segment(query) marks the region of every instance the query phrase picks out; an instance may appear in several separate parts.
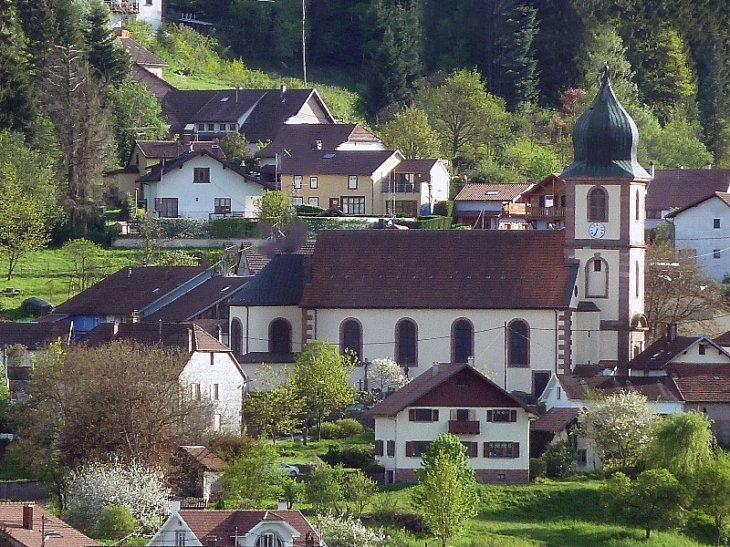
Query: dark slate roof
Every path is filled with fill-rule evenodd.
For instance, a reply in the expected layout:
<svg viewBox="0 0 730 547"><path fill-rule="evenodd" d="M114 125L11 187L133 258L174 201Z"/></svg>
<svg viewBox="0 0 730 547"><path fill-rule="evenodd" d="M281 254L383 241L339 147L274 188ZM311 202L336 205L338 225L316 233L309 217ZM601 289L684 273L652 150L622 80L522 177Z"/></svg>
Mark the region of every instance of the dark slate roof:
<svg viewBox="0 0 730 547"><path fill-rule="evenodd" d="M453 200L455 201L494 201L498 202L511 201L530 188L531 184L517 183L496 184L480 183L467 183Z"/></svg>
<svg viewBox="0 0 730 547"><path fill-rule="evenodd" d="M268 510L180 510L179 515L190 528L197 538L204 544L208 537L217 537L216 547L234 547L234 535L243 536L262 521L271 520L285 521L298 531L299 537L293 538L294 547L301 547L305 545L306 536L308 532L315 538L315 545L319 545L319 536L316 531L299 511L291 510L280 511Z"/></svg>
<svg viewBox="0 0 730 547"><path fill-rule="evenodd" d="M674 382L683 400L690 403L704 402L709 403L730 403L730 365L726 364L673 364L667 367L667 372Z"/></svg>
<svg viewBox="0 0 730 547"><path fill-rule="evenodd" d="M145 157L149 158L170 160L177 158L186 153L204 149L208 151L220 160L226 160L225 154L216 141L192 141L186 145L180 141L139 140L135 142Z"/></svg>
<svg viewBox="0 0 730 547"><path fill-rule="evenodd" d="M141 310L181 285L206 272L206 268L195 266L155 266L151 267L128 267L122 269L60 305L56 309L56 314L77 315L131 315L132 311Z"/></svg>
<svg viewBox="0 0 730 547"><path fill-rule="evenodd" d="M321 141L321 150L334 151L341 145L345 143L381 143L380 139L368 130L358 124L282 124L269 145L258 152L258 156L271 158L278 154L284 154L284 150L289 154L312 149L314 141Z"/></svg>
<svg viewBox="0 0 730 547"><path fill-rule="evenodd" d="M245 246L243 251L244 255L244 259L248 268L250 275L254 275L263 270L270 260L270 256L267 256L265 248L259 245L254 244L250 244ZM315 240L307 240L295 254L312 255L314 251ZM245 269L243 264L240 264L236 275L243 275Z"/></svg>
<svg viewBox="0 0 730 547"><path fill-rule="evenodd" d="M639 137L638 130L633 120L617 100L610 83L608 67L606 68L600 90L593 102L577 121L573 132L574 162L563 170L561 177L613 177L650 180L650 176L637 161L637 152Z"/></svg>
<svg viewBox="0 0 730 547"><path fill-rule="evenodd" d="M567 396L574 401L582 400L593 391L600 391L604 396L621 391L635 391L641 393L650 401L664 401L669 402L682 400L671 378L664 376L607 376L581 377L567 374L557 376Z"/></svg>
<svg viewBox="0 0 730 547"><path fill-rule="evenodd" d="M678 336L673 340L663 337L653 343L626 365L627 369L634 370L663 370L678 355L686 351L697 344L702 342L715 347L716 351L725 356L730 357L720 345L704 336Z"/></svg>
<svg viewBox="0 0 730 547"><path fill-rule="evenodd" d="M569 304L577 271L575 267L565 267L563 260L564 231L430 230L363 230L359 231L326 231L319 234L312 259L312 282L306 286L301 305L306 308L387 308L453 309L549 309L563 308Z"/></svg>
<svg viewBox="0 0 730 547"><path fill-rule="evenodd" d="M296 360L296 354L292 353L282 353L260 352L251 352L239 357L238 360L241 364L259 364L264 363L269 364L290 363L294 363Z"/></svg>
<svg viewBox="0 0 730 547"><path fill-rule="evenodd" d="M167 94L176 89L175 87L143 67L143 66L135 64L132 68L132 77L133 81L143 84L149 92L153 94L159 102L163 101Z"/></svg>
<svg viewBox="0 0 730 547"><path fill-rule="evenodd" d="M408 407L425 406L470 407L490 407L521 408L531 412L523 403L483 375L473 367L466 364L440 364L422 373L394 393L375 405L368 413L374 416L394 416ZM455 390L459 396L458 401L453 399Z"/></svg>
<svg viewBox="0 0 730 547"><path fill-rule="evenodd" d="M164 67L169 65L166 62L156 55L145 48L130 37L125 37L123 36L118 38L129 51L134 63L144 66Z"/></svg>
<svg viewBox="0 0 730 547"><path fill-rule="evenodd" d="M434 165L438 163L438 159L432 158L421 158L419 159L405 159L397 165L394 171L398 173L430 173L430 172Z"/></svg>
<svg viewBox="0 0 730 547"><path fill-rule="evenodd" d="M712 195L716 192L730 192L730 169L672 169L670 170L655 170L653 179L647 186L646 209L655 211L670 210L677 208L682 208L702 200Z"/></svg>
<svg viewBox="0 0 730 547"><path fill-rule="evenodd" d="M20 344L31 350L36 350L41 349L51 342L60 338L62 342L68 343L71 339L72 333L72 324L68 322L21 323L4 322L0 322L0 348L9 345Z"/></svg>
<svg viewBox="0 0 730 547"><path fill-rule="evenodd" d="M230 349L209 334L199 326L193 323L137 322L139 323L106 323L97 325L94 329L81 338L80 342L93 347L107 344L115 340L124 340L144 345L160 345L164 347L176 348L186 351L229 353Z"/></svg>
<svg viewBox="0 0 730 547"><path fill-rule="evenodd" d="M359 175L370 176L391 157L396 154L400 156L399 152L391 150L374 151L368 150L344 150L336 151L314 150L303 150L290 156L285 155L280 160L280 173L287 175L326 175L330 174L343 175Z"/></svg>
<svg viewBox="0 0 730 547"><path fill-rule="evenodd" d="M718 199L727 206L730 207L730 194L723 192L716 192L711 195L698 200L686 206L679 209L673 211L666 215L666 218L673 218L679 214L705 202L711 199L717 198Z"/></svg>
<svg viewBox="0 0 730 547"><path fill-rule="evenodd" d="M572 422L577 419L580 409L576 408L567 408L553 407L535 421L530 424L530 431L542 431L556 433L561 431Z"/></svg>
<svg viewBox="0 0 730 547"><path fill-rule="evenodd" d="M275 306L298 305L301 298L305 280L308 258L301 254L280 254L273 257L264 268L247 283L230 302L231 305L250 306Z"/></svg>
<svg viewBox="0 0 730 547"><path fill-rule="evenodd" d="M226 301L238 292L250 278L215 276L190 291L183 297L177 299L144 319L148 321L189 321L219 303Z"/></svg>

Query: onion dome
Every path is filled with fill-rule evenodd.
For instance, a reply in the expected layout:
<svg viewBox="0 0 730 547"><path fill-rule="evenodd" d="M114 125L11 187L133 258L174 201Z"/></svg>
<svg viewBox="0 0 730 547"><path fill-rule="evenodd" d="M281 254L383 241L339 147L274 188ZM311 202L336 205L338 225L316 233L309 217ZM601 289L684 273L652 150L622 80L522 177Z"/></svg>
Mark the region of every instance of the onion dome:
<svg viewBox="0 0 730 547"><path fill-rule="evenodd" d="M616 98L610 83L608 66L606 66L600 89L593 102L577 121L573 131L574 162L563 170L560 177L602 177L648 179L652 178L637 161L637 152L639 136L636 124Z"/></svg>

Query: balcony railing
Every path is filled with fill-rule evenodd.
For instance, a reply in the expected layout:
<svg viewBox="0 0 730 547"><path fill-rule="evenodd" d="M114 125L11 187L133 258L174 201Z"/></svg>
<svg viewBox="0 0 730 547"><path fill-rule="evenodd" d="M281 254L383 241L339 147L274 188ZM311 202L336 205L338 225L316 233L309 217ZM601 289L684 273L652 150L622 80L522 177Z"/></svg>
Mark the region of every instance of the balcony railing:
<svg viewBox="0 0 730 547"><path fill-rule="evenodd" d="M400 182L396 183L388 182L384 182L382 186L382 193L416 193L420 192L421 187L421 183Z"/></svg>
<svg viewBox="0 0 730 547"><path fill-rule="evenodd" d="M138 0L105 0L105 2L110 8L113 13L139 13L139 4Z"/></svg>
<svg viewBox="0 0 730 547"><path fill-rule="evenodd" d="M253 217L253 214L247 215L245 211L231 211L227 212L219 212L209 213L209 219L210 221L218 219L227 218L244 218Z"/></svg>
<svg viewBox="0 0 730 547"><path fill-rule="evenodd" d="M449 434L457 434L478 435L480 432L480 421L464 420L449 420Z"/></svg>
<svg viewBox="0 0 730 547"><path fill-rule="evenodd" d="M527 210L527 216L533 218L565 218L565 207L554 206L550 207L540 207L532 206L528 205Z"/></svg>

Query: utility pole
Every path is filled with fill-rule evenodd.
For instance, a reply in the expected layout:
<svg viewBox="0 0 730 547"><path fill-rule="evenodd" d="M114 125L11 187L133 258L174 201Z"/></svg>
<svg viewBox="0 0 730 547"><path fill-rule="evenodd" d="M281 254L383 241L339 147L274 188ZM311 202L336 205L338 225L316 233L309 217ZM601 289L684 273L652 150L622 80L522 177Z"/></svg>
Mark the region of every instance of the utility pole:
<svg viewBox="0 0 730 547"><path fill-rule="evenodd" d="M306 55L306 38L305 25L306 17L305 4L306 0L302 0L302 55L303 73L304 87L307 88L308 87L307 78Z"/></svg>

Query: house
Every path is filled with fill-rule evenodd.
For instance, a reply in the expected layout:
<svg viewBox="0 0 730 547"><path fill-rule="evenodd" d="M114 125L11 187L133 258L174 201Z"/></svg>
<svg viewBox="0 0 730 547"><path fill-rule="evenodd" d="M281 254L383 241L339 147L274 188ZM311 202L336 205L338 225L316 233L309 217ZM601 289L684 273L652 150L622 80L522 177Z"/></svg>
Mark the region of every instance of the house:
<svg viewBox="0 0 730 547"><path fill-rule="evenodd" d="M169 66L166 62L156 55L145 48L134 40L131 36L128 30L121 28L114 33L118 35L119 41L126 47L130 54L134 65L141 67L149 72L158 78L163 79L162 68Z"/></svg>
<svg viewBox="0 0 730 547"><path fill-rule="evenodd" d="M189 126L194 132L196 139L205 140L224 137L230 132L239 132L245 135L249 143L272 141L282 124L313 124L336 123L316 89L296 89L290 90L283 86L278 90L172 90L166 93L161 103L162 113L168 120L171 135L184 133Z"/></svg>
<svg viewBox="0 0 730 547"><path fill-rule="evenodd" d="M440 433L456 434L466 446L471 465L479 482L529 482L529 418L531 413L522 403L468 364L434 364L431 368L373 407L369 412L375 418L375 451L377 463L385 468L385 482L416 481L415 471L421 467L421 455L428 451L429 443Z"/></svg>
<svg viewBox="0 0 730 547"><path fill-rule="evenodd" d="M153 166L149 173L139 178L140 189L138 199L143 200L147 211L154 211L160 218L173 218L182 217L208 219L236 216L254 219L257 213L257 204L266 189L274 189L274 185L268 185L248 175L241 166L221 159L219 155L205 149L195 151L187 152L171 161Z"/></svg>
<svg viewBox="0 0 730 547"><path fill-rule="evenodd" d="M651 171L652 179L646 190L646 229L651 229L663 224L663 219L673 210L684 208L718 192L730 192L730 169L682 169L654 170L652 165Z"/></svg>
<svg viewBox="0 0 730 547"><path fill-rule="evenodd" d="M566 182L557 174L552 174L522 193L519 200L526 205L525 219L533 229L543 230L548 229L561 229L565 227L566 207Z"/></svg>
<svg viewBox="0 0 730 547"><path fill-rule="evenodd" d="M194 323L109 323L101 324L80 339L81 343L94 347L108 344L115 340L123 340L144 345L159 345L165 348L181 349L189 355L179 374L180 385L187 391L189 397L194 400L204 401L210 405L209 430L239 433L242 429L242 417L243 395L247 378L231 350Z"/></svg>
<svg viewBox="0 0 730 547"><path fill-rule="evenodd" d="M111 22L114 27L124 26L127 21L132 20L143 21L147 23L156 31L162 23L163 11L164 11L163 0L103 0L110 8L112 15Z"/></svg>
<svg viewBox="0 0 730 547"><path fill-rule="evenodd" d="M440 201L444 201L449 198L450 174L444 162L438 159L405 159L395 167L393 176L384 192L390 194L386 201L385 213L389 215L402 214L414 217L431 215L435 204Z"/></svg>
<svg viewBox="0 0 730 547"><path fill-rule="evenodd" d="M671 224L673 229L672 238L675 251L694 257L701 266L708 277L722 283L724 277L730 270L730 193L722 192L715 192L686 206L668 213L665 217Z"/></svg>
<svg viewBox="0 0 730 547"><path fill-rule="evenodd" d="M628 361L642 351L647 322L643 313L644 231L644 188L650 177L636 161L637 127L615 98L607 75L593 104L578 121L574 135L575 160L559 177L565 181L566 212L564 230L386 230L328 231L318 234L311 260L290 254L273 258L231 302L231 344L249 365L289 357L314 339L327 340L357 354L360 364L349 378L353 384L365 379L366 363L377 357L393 357L412 378L428 372L427 362L467 363L472 356L478 368L485 366L497 385L508 391L540 396L552 374L566 374L582 366L595 365L624 374Z"/></svg>
<svg viewBox="0 0 730 547"><path fill-rule="evenodd" d="M184 497L200 498L207 504L212 497L219 498L223 493L223 471L226 463L214 453L204 446L181 446L174 457L177 468L169 479L177 486L177 495Z"/></svg>
<svg viewBox="0 0 730 547"><path fill-rule="evenodd" d="M133 63L131 76L133 81L143 84L147 90L149 92L161 103L166 95L171 91L178 89L143 66Z"/></svg>
<svg viewBox="0 0 730 547"><path fill-rule="evenodd" d="M2 502L0 506L0 544L12 547L96 547L98 543L75 529L65 522L48 512L41 506L25 502L20 503Z"/></svg>
<svg viewBox="0 0 730 547"><path fill-rule="evenodd" d="M467 183L455 197L453 215L457 224L471 226L476 229L501 229L503 224L506 229L522 229L528 227L524 220L525 206L517 202L519 198L531 185L516 183L496 184L474 183Z"/></svg>
<svg viewBox="0 0 730 547"><path fill-rule="evenodd" d="M174 545L217 547L326 547L315 529L298 510L218 510L212 511L190 510L178 510L174 508L172 513L148 543L148 547L164 547Z"/></svg>

